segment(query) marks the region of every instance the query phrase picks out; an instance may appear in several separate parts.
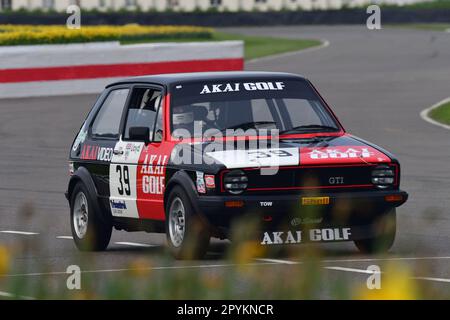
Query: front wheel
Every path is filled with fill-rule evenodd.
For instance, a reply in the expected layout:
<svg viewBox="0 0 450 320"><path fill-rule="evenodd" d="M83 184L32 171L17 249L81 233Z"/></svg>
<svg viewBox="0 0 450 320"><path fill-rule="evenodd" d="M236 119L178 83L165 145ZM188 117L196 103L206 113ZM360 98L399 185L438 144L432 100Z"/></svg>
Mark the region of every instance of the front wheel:
<svg viewBox="0 0 450 320"><path fill-rule="evenodd" d="M95 206L91 196L83 183L79 182L74 188L71 199L71 228L74 241L77 247L82 251L101 251L106 249L110 241L112 230L112 225L102 220L99 211L98 206Z"/></svg>
<svg viewBox="0 0 450 320"><path fill-rule="evenodd" d="M360 240L355 240L354 242L357 248L363 253L385 253L389 251L393 244L395 240L396 232L396 209L394 208L389 211L378 218L374 221L372 226L374 235L372 238Z"/></svg>
<svg viewBox="0 0 450 320"><path fill-rule="evenodd" d="M203 258L207 251L210 240L210 233L206 224L199 215L195 213L189 199L184 190L180 187L176 185L170 193L168 199L166 207L166 235L169 249L176 259L199 259Z"/></svg>

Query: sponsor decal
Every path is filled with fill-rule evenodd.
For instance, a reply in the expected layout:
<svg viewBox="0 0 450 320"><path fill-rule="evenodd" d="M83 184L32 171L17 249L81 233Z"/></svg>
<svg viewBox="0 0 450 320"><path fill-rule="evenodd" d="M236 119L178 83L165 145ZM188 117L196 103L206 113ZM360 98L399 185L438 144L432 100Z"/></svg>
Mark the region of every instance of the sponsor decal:
<svg viewBox="0 0 450 320"><path fill-rule="evenodd" d="M87 131L85 128L86 125L84 124L82 128L78 134L74 142L72 149L74 152L78 149L81 144L83 144L86 139L87 135Z"/></svg>
<svg viewBox="0 0 450 320"><path fill-rule="evenodd" d="M99 152L98 150L97 160L101 161L110 162L112 158L113 154L113 148L100 147Z"/></svg>
<svg viewBox="0 0 450 320"><path fill-rule="evenodd" d="M389 162L390 160L388 157L379 151L369 146L338 146L334 147L327 147L305 148L300 148L301 155L300 162L302 165L309 164L321 164L344 163L367 162Z"/></svg>
<svg viewBox="0 0 450 320"><path fill-rule="evenodd" d="M230 92L249 91L275 91L284 90L285 86L284 82L249 82L247 83L230 83L220 84L204 85L202 90L200 93L201 95L205 94L224 93Z"/></svg>
<svg viewBox="0 0 450 320"><path fill-rule="evenodd" d="M80 158L83 160L95 160L99 161L110 162L112 158L113 154L113 148L96 146L87 145L83 145Z"/></svg>
<svg viewBox="0 0 450 320"><path fill-rule="evenodd" d="M302 241L302 231L294 231L296 232L289 231L287 232L279 231L277 232L265 232L262 240L261 245L282 244L292 244L301 243Z"/></svg>
<svg viewBox="0 0 450 320"><path fill-rule="evenodd" d="M298 218L293 218L291 221L291 225L295 227L296 226L304 224L318 224L322 222L323 220L323 218L307 218L309 217L302 218L296 217Z"/></svg>
<svg viewBox="0 0 450 320"><path fill-rule="evenodd" d="M196 171L196 181L197 189L198 193L202 193L202 194L206 193L206 188L204 178L204 173L199 171Z"/></svg>
<svg viewBox="0 0 450 320"><path fill-rule="evenodd" d="M139 144L133 143L127 143L125 147L124 156L123 155L125 162L131 156L138 155L136 156L140 155L142 148L142 143L137 143Z"/></svg>
<svg viewBox="0 0 450 320"><path fill-rule="evenodd" d="M316 242L327 241L342 241L349 240L351 235L351 228L325 228L323 229L312 229L305 231L286 231L264 232L262 242L261 240L261 245L288 244L296 244L304 242L304 232L306 235L306 241Z"/></svg>
<svg viewBox="0 0 450 320"><path fill-rule="evenodd" d="M111 207L115 209L127 209L127 207L125 201L113 200L109 201L111 202Z"/></svg>
<svg viewBox="0 0 450 320"><path fill-rule="evenodd" d="M306 206L311 205L328 205L330 202L330 198L328 197L303 197L302 200L302 205Z"/></svg>
<svg viewBox="0 0 450 320"><path fill-rule="evenodd" d="M164 166L167 161L168 156L146 154L143 163L142 167L140 172L142 176L142 192L145 194L163 194L165 186L165 171Z"/></svg>
<svg viewBox="0 0 450 320"><path fill-rule="evenodd" d="M263 207L271 207L273 206L273 202L260 202L260 206Z"/></svg>
<svg viewBox="0 0 450 320"><path fill-rule="evenodd" d="M369 158L374 154L366 148L361 148L359 151L353 148L343 149L341 150L333 148L328 149L320 150L314 150L309 153L311 159L326 159L331 158L335 159L346 158Z"/></svg>
<svg viewBox="0 0 450 320"><path fill-rule="evenodd" d="M205 175L204 177L206 188L210 189L214 189L215 187L215 176L213 175Z"/></svg>
<svg viewBox="0 0 450 320"><path fill-rule="evenodd" d="M86 160L95 160L97 159L98 151L100 147L99 146L83 145L81 153L81 159Z"/></svg>
<svg viewBox="0 0 450 320"><path fill-rule="evenodd" d="M110 200L110 204L111 208L113 214L118 215L124 214L124 210L125 212L127 210L127 206L125 201L121 200Z"/></svg>

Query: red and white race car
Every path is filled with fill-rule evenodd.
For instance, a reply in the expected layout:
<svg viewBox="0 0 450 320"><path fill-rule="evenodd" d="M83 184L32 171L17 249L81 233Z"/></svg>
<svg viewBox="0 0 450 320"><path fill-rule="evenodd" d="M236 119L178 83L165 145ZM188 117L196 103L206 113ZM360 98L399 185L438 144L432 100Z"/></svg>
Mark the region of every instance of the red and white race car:
<svg viewBox="0 0 450 320"><path fill-rule="evenodd" d="M393 155L377 146L347 133L312 84L304 78L293 74L257 72L226 72L158 75L128 79L110 84L100 96L81 128L71 148L69 161L71 176L66 195L70 203L73 237L78 247L84 250L104 250L108 245L113 228L130 231L165 232L170 250L179 258L199 258L205 254L211 237L228 238L232 223L244 215L254 217L258 224L258 235L261 245L297 244L305 242L354 241L359 249L365 252L384 251L390 249L395 237L396 208L407 200L408 194L400 190L400 165Z"/></svg>

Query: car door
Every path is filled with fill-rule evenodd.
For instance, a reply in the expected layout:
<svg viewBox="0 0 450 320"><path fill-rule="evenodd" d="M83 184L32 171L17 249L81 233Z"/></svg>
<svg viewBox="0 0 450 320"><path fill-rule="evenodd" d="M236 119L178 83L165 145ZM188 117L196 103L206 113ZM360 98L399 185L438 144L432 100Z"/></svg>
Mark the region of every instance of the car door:
<svg viewBox="0 0 450 320"><path fill-rule="evenodd" d="M167 165L175 144L174 142L167 141L163 138L165 131L170 129L164 127L166 123L165 116L167 107L164 102L168 100L162 98L158 105L154 105L157 111L155 125L151 143L144 147L139 160L137 185L138 195L138 200L137 202L140 218L145 219L157 220L161 221L165 220L164 199L165 188L167 183L166 179L167 175Z"/></svg>
<svg viewBox="0 0 450 320"><path fill-rule="evenodd" d="M154 135L154 130L158 109L161 104L162 96L162 88L151 86L134 86L132 90L124 118L123 129L119 140L115 146L111 163L109 170L110 182L110 204L112 215L116 217L131 218L144 218L143 210L139 204L143 195L142 190L143 190L142 183L144 179L142 174L143 168L138 164L145 160L144 152L153 145ZM149 128L150 136L149 138L150 144L148 145L141 141L133 141L130 137L130 127L145 127Z"/></svg>
<svg viewBox="0 0 450 320"><path fill-rule="evenodd" d="M130 89L126 87L118 87L110 89L89 125L87 136L83 142L78 146L79 150L80 165L85 166L90 173L96 186L98 194L106 205L109 199L109 169L113 154L114 147L119 139L120 126L123 113Z"/></svg>

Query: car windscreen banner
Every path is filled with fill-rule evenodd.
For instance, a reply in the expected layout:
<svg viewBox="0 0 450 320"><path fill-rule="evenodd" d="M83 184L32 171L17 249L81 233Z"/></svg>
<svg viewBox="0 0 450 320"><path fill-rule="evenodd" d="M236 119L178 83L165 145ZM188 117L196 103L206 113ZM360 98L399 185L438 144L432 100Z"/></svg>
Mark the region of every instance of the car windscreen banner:
<svg viewBox="0 0 450 320"><path fill-rule="evenodd" d="M264 79L260 81L240 79L236 80L222 80L211 82L202 82L174 84L171 89L172 106L184 106L198 103L228 101L236 101L262 99L291 99L320 100L307 81L301 80L271 79Z"/></svg>

